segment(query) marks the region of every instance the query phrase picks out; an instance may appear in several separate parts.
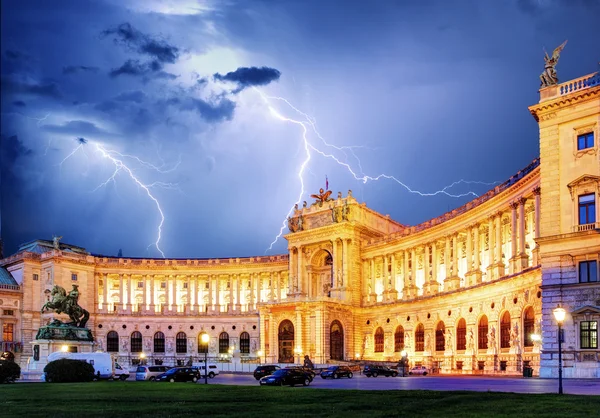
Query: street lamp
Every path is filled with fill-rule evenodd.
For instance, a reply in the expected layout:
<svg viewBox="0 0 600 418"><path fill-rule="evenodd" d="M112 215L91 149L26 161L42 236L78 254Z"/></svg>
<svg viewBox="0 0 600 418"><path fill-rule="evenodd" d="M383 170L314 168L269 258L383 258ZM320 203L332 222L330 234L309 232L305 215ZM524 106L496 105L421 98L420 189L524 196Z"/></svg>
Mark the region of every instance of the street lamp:
<svg viewBox="0 0 600 418"><path fill-rule="evenodd" d="M407 352L404 350L402 350L400 354L401 354L401 359L402 373L402 377L405 377L405 373L407 357Z"/></svg>
<svg viewBox="0 0 600 418"><path fill-rule="evenodd" d="M298 357L298 363L301 363L301 357L300 359L302 352L302 348L298 347L297 346L294 350L294 352Z"/></svg>
<svg viewBox="0 0 600 418"><path fill-rule="evenodd" d="M139 358L140 362L140 365L145 365L146 363L146 354L142 352L143 353L140 353Z"/></svg>
<svg viewBox="0 0 600 418"><path fill-rule="evenodd" d="M553 313L558 325L558 368L559 386L558 393L563 395L562 376L562 331L562 324L564 320L566 315L566 311L559 304L558 307L553 310Z"/></svg>
<svg viewBox="0 0 600 418"><path fill-rule="evenodd" d="M205 357L204 361L205 365L205 384L209 383L208 382L208 368L207 361L208 345L210 338L208 334L207 333L203 333L201 337L201 341L204 346L204 351Z"/></svg>
<svg viewBox="0 0 600 418"><path fill-rule="evenodd" d="M262 350L258 350L257 354L259 358L259 364L262 364L262 360L263 352Z"/></svg>

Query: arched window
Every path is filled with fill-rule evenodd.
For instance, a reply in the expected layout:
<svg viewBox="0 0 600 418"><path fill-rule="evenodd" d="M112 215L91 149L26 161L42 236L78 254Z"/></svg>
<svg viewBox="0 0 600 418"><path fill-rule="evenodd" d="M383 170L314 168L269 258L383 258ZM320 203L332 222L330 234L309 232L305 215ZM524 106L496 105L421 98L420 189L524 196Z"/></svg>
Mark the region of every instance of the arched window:
<svg viewBox="0 0 600 418"><path fill-rule="evenodd" d="M503 315L501 319L500 328L500 348L510 348L510 335L511 321L510 314L507 310Z"/></svg>
<svg viewBox="0 0 600 418"><path fill-rule="evenodd" d="M404 348L404 330L402 326L398 326L395 331L394 336L394 351L396 352L400 352L405 349Z"/></svg>
<svg viewBox="0 0 600 418"><path fill-rule="evenodd" d="M445 324L441 321L440 321L437 326L435 336L435 350L438 351L444 351L445 349Z"/></svg>
<svg viewBox="0 0 600 418"><path fill-rule="evenodd" d="M119 350L119 337L117 332L115 331L111 331L107 334L106 338L106 342L107 352L118 352Z"/></svg>
<svg viewBox="0 0 600 418"><path fill-rule="evenodd" d="M131 335L130 340L130 344L131 352L134 353L138 353L142 352L142 334L138 331L134 331Z"/></svg>
<svg viewBox="0 0 600 418"><path fill-rule="evenodd" d="M156 353L164 353L165 351L165 338L164 333L163 333L159 331L154 334L154 350L152 350Z"/></svg>
<svg viewBox="0 0 600 418"><path fill-rule="evenodd" d="M458 322L456 329L456 349L459 350L466 350L466 322L464 318L461 318Z"/></svg>
<svg viewBox="0 0 600 418"><path fill-rule="evenodd" d="M374 352L379 353L383 352L384 350L384 333L383 329L380 327L376 329L375 336L375 345Z"/></svg>
<svg viewBox="0 0 600 418"><path fill-rule="evenodd" d="M488 320L486 316L485 315L480 318L479 322L478 331L478 349L482 350L483 349L487 349L488 347Z"/></svg>
<svg viewBox="0 0 600 418"><path fill-rule="evenodd" d="M250 336L248 332L242 332L240 335L240 353L243 354L249 354L250 352Z"/></svg>
<svg viewBox="0 0 600 418"><path fill-rule="evenodd" d="M203 343L202 340L202 335L206 334L205 332L201 332L198 336L198 353L205 354L203 353L208 353L208 343Z"/></svg>
<svg viewBox="0 0 600 418"><path fill-rule="evenodd" d="M187 337L185 333L183 332L179 332L176 336L176 353L187 353Z"/></svg>
<svg viewBox="0 0 600 418"><path fill-rule="evenodd" d="M535 330L535 317L533 307L529 307L525 310L524 315L523 329L524 335L524 347L530 347L534 346L532 336Z"/></svg>
<svg viewBox="0 0 600 418"><path fill-rule="evenodd" d="M222 332L219 336L219 353L224 354L228 353L229 349L229 336L227 332Z"/></svg>
<svg viewBox="0 0 600 418"><path fill-rule="evenodd" d="M424 351L424 327L422 324L418 324L418 325L415 331L415 350L416 352L420 352Z"/></svg>

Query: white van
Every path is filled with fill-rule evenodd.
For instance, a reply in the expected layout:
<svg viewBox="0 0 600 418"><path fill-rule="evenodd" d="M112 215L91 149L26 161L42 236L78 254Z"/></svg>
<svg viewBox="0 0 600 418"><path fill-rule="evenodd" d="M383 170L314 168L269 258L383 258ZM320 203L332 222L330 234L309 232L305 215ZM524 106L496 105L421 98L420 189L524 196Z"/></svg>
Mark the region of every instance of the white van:
<svg viewBox="0 0 600 418"><path fill-rule="evenodd" d="M213 378L217 375L219 375L219 369L217 365L215 364L210 364L209 362L208 367L208 377L212 379ZM205 377L206 373L205 371L205 367L204 363L198 363L194 364L194 368L196 368L199 370L201 377Z"/></svg>
<svg viewBox="0 0 600 418"><path fill-rule="evenodd" d="M85 353L75 353L58 351L58 352L51 353L48 357L48 362L60 359L68 359L84 361L92 365L96 376L101 379L108 379L112 378L116 379L125 380L129 377L129 372L125 371L117 362L113 362L111 355L105 352Z"/></svg>

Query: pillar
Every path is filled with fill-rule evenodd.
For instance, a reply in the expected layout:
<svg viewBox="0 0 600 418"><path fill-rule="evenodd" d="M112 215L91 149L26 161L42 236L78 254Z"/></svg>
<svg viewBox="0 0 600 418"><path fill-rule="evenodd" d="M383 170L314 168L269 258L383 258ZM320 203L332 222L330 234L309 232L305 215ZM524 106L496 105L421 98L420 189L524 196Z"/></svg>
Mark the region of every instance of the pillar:
<svg viewBox="0 0 600 418"><path fill-rule="evenodd" d="M488 260L489 260L487 268L487 282L495 279L493 271L493 265L495 264L494 255L494 217L493 215L488 218Z"/></svg>
<svg viewBox="0 0 600 418"><path fill-rule="evenodd" d="M529 261L528 256L525 250L525 209L526 199L521 197L518 201L519 206L518 209L519 222L518 223L519 245L516 264L518 271L521 271L525 269L529 266Z"/></svg>
<svg viewBox="0 0 600 418"><path fill-rule="evenodd" d="M119 274L119 303L118 310L123 310L126 304L124 301L124 296L125 298L124 291L124 279L123 274Z"/></svg>
<svg viewBox="0 0 600 418"><path fill-rule="evenodd" d="M403 300L407 300L409 297L409 291L410 293L409 286L410 281L409 264L409 251L407 248L404 252L404 256L403 277Z"/></svg>
<svg viewBox="0 0 600 418"><path fill-rule="evenodd" d="M496 232L495 245L496 251L494 271L494 277L497 278L503 277L505 273L505 268L504 264L502 260L502 227L501 223L502 217L502 212L497 212L495 219L495 234Z"/></svg>
<svg viewBox="0 0 600 418"><path fill-rule="evenodd" d="M467 266L465 276L465 286L469 286L473 284L471 278L473 274L473 227L468 225L467 229L466 250Z"/></svg>
<svg viewBox="0 0 600 418"><path fill-rule="evenodd" d="M156 313L155 312L155 275L151 275L150 286L150 302L149 309L152 314Z"/></svg>
<svg viewBox="0 0 600 418"><path fill-rule="evenodd" d="M107 313L108 311L108 289L109 285L108 280L108 274L104 273L103 275L102 273L103 281L103 308Z"/></svg>
<svg viewBox="0 0 600 418"><path fill-rule="evenodd" d="M451 250L451 237L446 235L445 240L444 263L445 270L444 287L444 291L448 290L448 287L447 289L449 279L451 276L451 264L450 260Z"/></svg>
<svg viewBox="0 0 600 418"><path fill-rule="evenodd" d="M348 255L349 239L342 239L342 255L343 259L342 264L342 282L340 285L341 287L345 287L349 285L348 264L349 262Z"/></svg>
<svg viewBox="0 0 600 418"><path fill-rule="evenodd" d="M397 300L398 296L397 288L396 283L396 279L397 263L395 253L391 253L391 277L390 279L391 281L390 300L394 301Z"/></svg>
<svg viewBox="0 0 600 418"><path fill-rule="evenodd" d="M276 278L276 301L279 302L281 301L281 272L276 272L275 276Z"/></svg>
<svg viewBox="0 0 600 418"><path fill-rule="evenodd" d="M142 312L146 312L148 306L147 289L149 285L149 275L144 275L146 276L142 276L143 287L142 290L143 296L142 300L143 300L140 310Z"/></svg>

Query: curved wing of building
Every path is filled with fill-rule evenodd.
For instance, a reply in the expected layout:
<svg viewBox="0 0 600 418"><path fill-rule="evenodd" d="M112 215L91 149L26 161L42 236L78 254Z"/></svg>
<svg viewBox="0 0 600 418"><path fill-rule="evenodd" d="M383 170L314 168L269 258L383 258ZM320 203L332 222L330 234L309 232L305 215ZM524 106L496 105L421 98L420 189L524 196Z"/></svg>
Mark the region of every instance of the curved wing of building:
<svg viewBox="0 0 600 418"><path fill-rule="evenodd" d="M96 339L91 348L111 352L120 364L150 363L172 365L203 359L205 350L213 360L282 363L301 363L307 354L314 363L364 360L397 362L403 357L412 366L424 366L436 373L521 374L528 366L543 378L557 375L557 328L551 312L559 304L568 311L564 326L564 377L600 377L600 351L598 345L598 324L600 320L600 287L597 280L600 245L598 206L600 175L598 128L600 121L600 89L597 74L542 89L540 103L529 109L540 125L540 157L505 182L463 206L416 226L402 225L358 202L351 194L319 198L313 205L295 210L289 221L288 254L262 257L209 259L165 259L117 258L94 255L69 244L40 240L23 245L19 252L0 261L16 282L1 284L3 347L18 352L23 368L44 348L35 338L37 329L57 315L38 312L53 286L79 285L80 304L90 311L89 325ZM211 337L207 346L201 342L204 332Z"/></svg>

